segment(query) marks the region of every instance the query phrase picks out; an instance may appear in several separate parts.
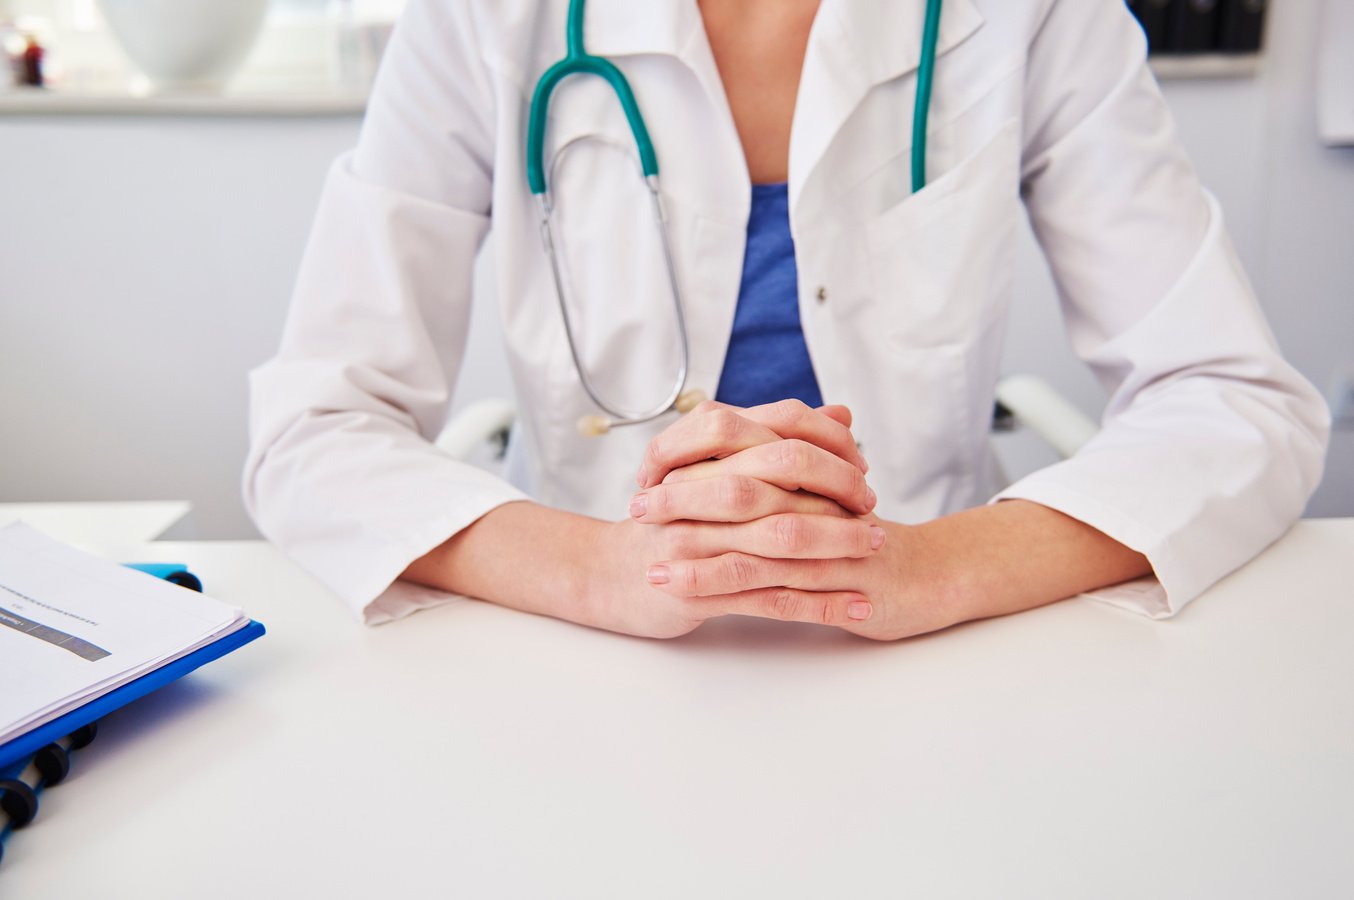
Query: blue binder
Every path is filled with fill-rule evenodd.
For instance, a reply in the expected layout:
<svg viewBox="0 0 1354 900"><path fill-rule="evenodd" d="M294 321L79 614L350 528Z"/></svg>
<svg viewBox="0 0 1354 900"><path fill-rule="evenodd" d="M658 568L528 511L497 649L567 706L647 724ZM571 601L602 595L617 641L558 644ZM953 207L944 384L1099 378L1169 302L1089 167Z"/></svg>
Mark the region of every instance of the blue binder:
<svg viewBox="0 0 1354 900"><path fill-rule="evenodd" d="M0 750L0 769L31 756L43 747L123 706L256 639L266 633L262 623L251 620L241 628L217 640L141 676L69 712L1 745Z"/></svg>

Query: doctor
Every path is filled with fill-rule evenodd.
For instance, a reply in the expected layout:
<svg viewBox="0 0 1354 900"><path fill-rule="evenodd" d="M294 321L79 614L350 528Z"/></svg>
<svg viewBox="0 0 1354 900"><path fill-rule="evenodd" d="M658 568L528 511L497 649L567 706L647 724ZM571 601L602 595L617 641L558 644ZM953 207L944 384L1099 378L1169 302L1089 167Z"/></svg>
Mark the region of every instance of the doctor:
<svg viewBox="0 0 1354 900"><path fill-rule="evenodd" d="M252 445L245 478L246 501L261 530L375 624L459 594L626 633L673 637L730 612L832 624L887 640L1087 593L1154 617L1166 617L1284 533L1319 480L1329 420L1320 397L1279 355L1230 244L1217 203L1199 184L1145 61L1143 37L1120 0L944 0L925 132L924 184L911 179L925 0L590 0L581 23L586 51L614 62L632 87L655 151L670 254L691 343L686 385L721 401L587 438L576 424L599 410L580 383L580 368L618 405L641 409L667 393L682 362L664 257L635 161L631 126L603 78L569 77L551 96L541 148L578 364L574 361L526 172L529 104L540 76L566 53L566 0L412 0L383 62L357 148L337 161L328 178L279 354L252 374ZM1004 487L987 439L1022 205L1056 277L1070 342L1111 393L1102 431L1075 457ZM491 233L499 312L520 409L507 482L441 455L429 441L441 428L466 343L474 256Z"/></svg>

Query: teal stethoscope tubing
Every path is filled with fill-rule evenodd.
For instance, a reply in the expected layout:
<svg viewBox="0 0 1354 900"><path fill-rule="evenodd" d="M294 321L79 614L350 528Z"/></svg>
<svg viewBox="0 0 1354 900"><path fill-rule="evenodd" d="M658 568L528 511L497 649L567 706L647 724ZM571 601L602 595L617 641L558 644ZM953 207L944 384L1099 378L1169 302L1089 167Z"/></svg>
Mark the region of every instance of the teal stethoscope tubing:
<svg viewBox="0 0 1354 900"><path fill-rule="evenodd" d="M542 238L549 260L571 353L583 386L593 401L611 417L582 426L587 433L601 434L613 425L636 424L657 418L673 408L683 398L689 360L686 323L666 229L666 216L659 191L657 157L646 125L628 81L612 61L586 53L583 35L585 0L570 0L566 29L566 56L552 65L537 82L530 105L526 145L527 184L540 205ZM576 74L591 74L604 78L614 91L626 117L638 153L641 172L650 192L668 271L681 345L681 367L673 389L664 403L638 414L622 411L603 400L591 382L578 349L564 297L563 280L557 258L551 222L552 207L543 160L548 107L552 92L564 78ZM942 0L927 0L919 62L912 134L911 169L912 191L919 192L926 183L925 161L927 124L933 81Z"/></svg>
<svg viewBox="0 0 1354 900"><path fill-rule="evenodd" d="M567 55L549 68L539 80L533 93L527 136L527 177L532 195L542 195L547 189L543 165L543 147L548 105L551 94L560 81L571 74L595 74L605 79L616 94L627 119L639 153L642 173L647 178L658 174L656 155L644 121L631 88L620 70L607 59L588 54L584 48L583 32L584 0L570 0L566 31Z"/></svg>
<svg viewBox="0 0 1354 900"><path fill-rule="evenodd" d="M923 29L921 57L919 61L912 136L912 188L914 193L919 192L926 184L925 169L926 135L935 64L942 0L928 0Z"/></svg>

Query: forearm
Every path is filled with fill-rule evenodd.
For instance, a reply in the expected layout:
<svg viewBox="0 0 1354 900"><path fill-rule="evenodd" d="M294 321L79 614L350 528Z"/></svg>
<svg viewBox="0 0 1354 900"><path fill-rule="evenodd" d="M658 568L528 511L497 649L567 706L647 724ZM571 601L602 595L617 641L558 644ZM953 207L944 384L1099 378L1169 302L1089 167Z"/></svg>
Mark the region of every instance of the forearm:
<svg viewBox="0 0 1354 900"><path fill-rule="evenodd" d="M897 554L890 575L903 602L888 605L904 620L888 624L909 633L920 633L963 621L1008 614L1038 607L1092 589L1151 574L1148 559L1088 525L1042 505L1019 499L959 512L918 526L890 526L903 533L889 539Z"/></svg>
<svg viewBox="0 0 1354 900"><path fill-rule="evenodd" d="M403 579L525 611L596 626L589 599L583 562L594 557L605 522L527 502L516 502L500 505L406 568Z"/></svg>

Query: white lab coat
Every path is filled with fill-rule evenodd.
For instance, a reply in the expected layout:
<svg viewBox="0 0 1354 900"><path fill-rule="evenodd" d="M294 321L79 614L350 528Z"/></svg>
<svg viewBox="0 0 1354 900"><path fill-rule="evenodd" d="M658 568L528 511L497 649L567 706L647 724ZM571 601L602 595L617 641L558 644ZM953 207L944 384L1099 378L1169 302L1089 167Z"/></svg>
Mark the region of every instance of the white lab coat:
<svg viewBox="0 0 1354 900"><path fill-rule="evenodd" d="M924 0L823 0L808 42L790 143L789 194L804 334L825 401L850 405L883 517L913 523L1002 497L1032 499L1088 523L1149 557L1157 577L1097 594L1155 617L1167 616L1279 536L1299 514L1320 474L1329 418L1320 396L1280 357L1225 232L1220 212L1176 142L1171 118L1145 62L1144 39L1120 0L945 0L928 141L928 186L911 194L908 157ZM252 373L252 445L245 478L246 502L261 530L374 624L446 597L395 580L406 565L498 505L523 497L608 519L624 517L644 444L669 421L584 439L575 422L595 410L581 389L568 350L524 169L527 108L537 77L564 52L566 0L413 0L387 51L357 148L337 161L328 178L278 356ZM691 336L690 385L715 396L739 288L751 189L743 155L695 0L590 0L585 20L588 51L611 58L631 80L654 141ZM674 330L647 205L632 161L592 139L571 147L553 180L583 357L613 398L638 406L662 396L674 376ZM1071 343L1111 394L1101 432L1077 455L1002 490L987 436L1012 281L1013 247L1022 203L1056 277ZM492 230L500 318L520 410L509 483L440 454L429 441L442 427L466 342L474 256ZM551 103L547 156L582 135L633 145L613 96L598 78L568 79Z"/></svg>

